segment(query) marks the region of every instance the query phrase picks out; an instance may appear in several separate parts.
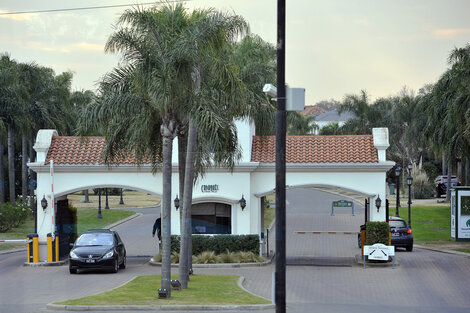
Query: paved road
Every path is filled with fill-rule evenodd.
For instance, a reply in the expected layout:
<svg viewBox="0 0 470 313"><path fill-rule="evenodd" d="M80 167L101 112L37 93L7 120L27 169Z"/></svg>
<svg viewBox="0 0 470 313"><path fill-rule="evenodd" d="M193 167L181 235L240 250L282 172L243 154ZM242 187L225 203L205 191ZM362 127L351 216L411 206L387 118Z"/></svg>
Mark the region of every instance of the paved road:
<svg viewBox="0 0 470 313"><path fill-rule="evenodd" d="M470 292L468 285L470 278L470 259L465 256L452 255L420 249L416 249L412 252L399 251L400 266L394 269L353 266L345 267L317 266L288 266L287 271L287 292L288 312L318 312L349 313L370 311L379 312L452 312L470 312ZM69 275L67 267L30 268L20 266L25 259L24 252L0 256L0 312L48 312L44 308L45 303L89 295L118 286L138 275L153 274L159 273L160 268L146 265L148 258L134 257L129 259L128 268L115 274L92 273L81 275ZM294 234L295 230L310 228L325 230L354 230L361 224L363 217L358 207L357 220L347 212L337 212L334 217L330 216L331 197L337 201L336 197L324 193L301 190L289 190L287 194L288 200L288 242L290 257L306 256L335 258L359 253L354 238L350 241L344 237L333 236L320 240ZM256 294L267 298L271 297L271 281L274 264L266 267L223 269L196 269L196 273L229 274L243 275L246 279L245 287ZM156 216L154 212L149 211L127 225L118 226L127 246L135 246L143 240L150 240L151 225ZM146 239L138 237L140 231ZM150 250L141 254L153 253Z"/></svg>

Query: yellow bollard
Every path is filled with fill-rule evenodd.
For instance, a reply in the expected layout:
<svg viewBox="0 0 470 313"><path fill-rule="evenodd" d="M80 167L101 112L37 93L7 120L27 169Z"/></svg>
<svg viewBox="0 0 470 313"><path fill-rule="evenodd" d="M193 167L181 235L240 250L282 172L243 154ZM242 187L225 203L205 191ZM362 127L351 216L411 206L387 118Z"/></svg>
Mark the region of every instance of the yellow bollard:
<svg viewBox="0 0 470 313"><path fill-rule="evenodd" d="M35 234L28 234L27 237L28 240L32 240L32 242L28 243L27 246L28 259L27 262L31 263L35 263L39 262L39 253L38 234L33 233Z"/></svg>
<svg viewBox="0 0 470 313"><path fill-rule="evenodd" d="M53 234L49 233L47 235L47 262L53 262L53 248L52 235Z"/></svg>
<svg viewBox="0 0 470 313"><path fill-rule="evenodd" d="M55 234L55 261L58 262L59 260L59 236L57 231Z"/></svg>

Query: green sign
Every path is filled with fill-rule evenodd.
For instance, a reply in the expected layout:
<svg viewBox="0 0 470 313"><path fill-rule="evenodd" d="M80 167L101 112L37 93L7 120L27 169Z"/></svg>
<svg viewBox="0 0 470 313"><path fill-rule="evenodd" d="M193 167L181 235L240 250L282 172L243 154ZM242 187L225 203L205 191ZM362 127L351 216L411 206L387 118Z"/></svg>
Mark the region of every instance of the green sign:
<svg viewBox="0 0 470 313"><path fill-rule="evenodd" d="M334 207L352 207L353 204L352 201L340 200L338 201L334 201L333 204Z"/></svg>

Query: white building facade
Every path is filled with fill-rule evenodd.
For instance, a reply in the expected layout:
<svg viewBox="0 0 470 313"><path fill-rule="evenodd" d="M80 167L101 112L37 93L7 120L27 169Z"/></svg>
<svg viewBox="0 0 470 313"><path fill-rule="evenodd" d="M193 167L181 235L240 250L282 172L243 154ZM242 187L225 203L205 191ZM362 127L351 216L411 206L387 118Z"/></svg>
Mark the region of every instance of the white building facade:
<svg viewBox="0 0 470 313"><path fill-rule="evenodd" d="M36 194L38 199L37 220L41 260L45 259L45 246L47 234L53 232L55 228L54 218L57 213L57 201L65 199L68 194L85 189L98 188L123 188L142 191L159 196L162 194L162 176L160 171L153 175L150 163L137 166L131 159L119 164L107 166L103 160L104 138L92 137L82 140L78 137L62 137L54 130L39 130L34 147L37 153L37 162L27 164L37 175L37 187ZM275 137L260 138L254 135L254 125L246 121L237 121L238 140L243 152L242 158L232 171L222 168L214 168L208 169L203 179L198 179L193 192L193 233L201 233L261 234L263 230L263 197L274 192L275 184ZM372 135L354 136L292 136L287 138L287 146L286 183L288 188L305 187L344 191L355 194L357 199L369 198L373 202L378 195L384 200L386 193L386 173L395 163L385 159L385 152L388 147L388 128L375 128ZM177 154L177 145L175 142L173 155L172 195L177 196L179 189ZM368 211L369 221L385 221L385 209L378 210L374 208ZM180 234L179 213L173 205L171 230L172 234ZM39 201L44 197L48 200L48 206L44 211ZM242 208L239 201L243 197L246 201L246 207ZM54 169L51 174L51 163Z"/></svg>

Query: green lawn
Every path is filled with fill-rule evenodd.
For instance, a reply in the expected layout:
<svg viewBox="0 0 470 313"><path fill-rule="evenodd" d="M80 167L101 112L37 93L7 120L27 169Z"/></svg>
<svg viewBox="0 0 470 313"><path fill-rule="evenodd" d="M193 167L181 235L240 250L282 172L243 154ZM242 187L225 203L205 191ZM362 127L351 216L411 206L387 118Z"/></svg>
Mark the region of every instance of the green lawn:
<svg viewBox="0 0 470 313"><path fill-rule="evenodd" d="M116 222L136 213L131 211L115 210L111 209L107 210L102 209L102 220L97 218L98 209L79 209L77 213L78 225L78 235L89 229L95 228L102 228L108 225ZM16 228L14 228L5 233L0 233L0 239L26 239L26 235L34 232L34 220L31 216L23 224ZM0 251L23 248L26 247L24 243L0 243Z"/></svg>
<svg viewBox="0 0 470 313"><path fill-rule="evenodd" d="M240 277L231 275L192 275L187 289L178 291L172 291L170 299L158 299L157 295L157 291L160 286L161 275L148 275L146 276L139 276L123 286L115 289L92 296L55 303L66 305L229 305L270 304L271 302L267 300L253 295L239 288L237 282ZM176 275L171 279L177 279Z"/></svg>
<svg viewBox="0 0 470 313"><path fill-rule="evenodd" d="M262 231L266 231L267 227L268 229L270 225L274 219L275 215L275 208L271 208L271 207L269 208L265 208L264 213L264 230Z"/></svg>
<svg viewBox="0 0 470 313"><path fill-rule="evenodd" d="M135 214L136 213L131 211L115 210L111 209L107 210L102 209L102 219L97 219L98 210L89 208L78 209L77 215L78 223L78 235L89 229L94 229L101 228Z"/></svg>
<svg viewBox="0 0 470 313"><path fill-rule="evenodd" d="M411 206L411 222L413 233L415 243L433 243L446 241L450 242L450 205L443 206ZM399 211L400 213L400 217L404 219L408 222L408 207L401 207Z"/></svg>

